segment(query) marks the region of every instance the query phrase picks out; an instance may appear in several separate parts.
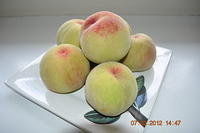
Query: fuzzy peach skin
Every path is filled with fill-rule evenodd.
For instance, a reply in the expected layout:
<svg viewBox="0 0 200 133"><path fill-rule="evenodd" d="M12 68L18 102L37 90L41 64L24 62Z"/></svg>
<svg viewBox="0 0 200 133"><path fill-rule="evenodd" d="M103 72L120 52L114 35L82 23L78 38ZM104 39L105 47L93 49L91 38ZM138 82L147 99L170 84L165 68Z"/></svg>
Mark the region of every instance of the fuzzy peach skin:
<svg viewBox="0 0 200 133"><path fill-rule="evenodd" d="M131 38L132 42L131 43L131 47L127 56L123 59L122 63L129 67L132 71L144 71L151 68L155 61L156 57L156 49L153 40L148 35L141 33L137 33L139 34L132 35Z"/></svg>
<svg viewBox="0 0 200 133"><path fill-rule="evenodd" d="M62 44L49 49L47 52L43 57L40 64L40 75L42 80L49 90L59 93L69 93L76 90L80 88L84 85L85 81L90 69L89 61L86 59L84 55L79 48L73 45L69 44Z"/></svg>
<svg viewBox="0 0 200 133"><path fill-rule="evenodd" d="M130 27L126 21L119 16L111 12L106 11L102 11L93 14L86 19L82 27L81 31L80 42L81 48L86 57L91 61L97 63L102 63L108 61L117 61L121 59L127 54L130 47L130 41L131 43L130 34Z"/></svg>
<svg viewBox="0 0 200 133"><path fill-rule="evenodd" d="M85 94L86 100L90 106L100 113L106 116L115 116L119 115L127 110L134 102L138 91L137 87L137 83L135 77L129 68L122 64L117 62L105 62L95 67L89 74L86 81L85 88Z"/></svg>
<svg viewBox="0 0 200 133"><path fill-rule="evenodd" d="M80 47L80 43L79 41L82 24L84 23L84 20L80 19L72 19L65 22L65 23L60 26L57 32L56 38L57 44L72 44L76 46Z"/></svg>

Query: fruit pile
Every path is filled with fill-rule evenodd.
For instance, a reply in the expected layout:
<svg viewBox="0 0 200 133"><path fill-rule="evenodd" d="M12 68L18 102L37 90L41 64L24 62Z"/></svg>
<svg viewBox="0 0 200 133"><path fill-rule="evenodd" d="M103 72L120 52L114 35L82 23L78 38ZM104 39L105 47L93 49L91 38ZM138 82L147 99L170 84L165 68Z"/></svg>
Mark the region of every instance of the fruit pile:
<svg viewBox="0 0 200 133"><path fill-rule="evenodd" d="M77 90L81 88L85 85L85 96L87 101L90 106L100 113L106 116L117 116L125 111L133 104L138 92L136 78L132 72L146 70L152 67L156 57L156 50L152 39L148 36L142 33L131 35L131 29L128 23L121 17L111 12L106 11L102 11L93 14L84 20L78 19L73 19L68 21L61 25L57 32L57 46L49 49L43 57L40 64L40 74L42 80L48 89L57 93L69 93Z"/></svg>

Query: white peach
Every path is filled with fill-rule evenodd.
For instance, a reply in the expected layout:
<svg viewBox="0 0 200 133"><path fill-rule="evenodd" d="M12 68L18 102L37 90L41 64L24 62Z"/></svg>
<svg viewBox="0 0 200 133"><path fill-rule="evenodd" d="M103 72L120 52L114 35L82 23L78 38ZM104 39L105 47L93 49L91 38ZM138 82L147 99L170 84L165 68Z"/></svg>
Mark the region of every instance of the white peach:
<svg viewBox="0 0 200 133"><path fill-rule="evenodd" d="M115 116L119 115L127 110L134 102L137 95L138 90L137 87L137 83L135 77L129 68L122 64L117 62L106 62L99 65L92 69L87 78L85 86L85 95L86 99L90 106L100 113L107 116Z"/></svg>
<svg viewBox="0 0 200 133"><path fill-rule="evenodd" d="M128 53L130 46L131 41L130 36L130 28L127 22L119 16L111 12L106 11L102 11L93 14L86 19L82 27L80 39L80 42L81 48L86 57L91 61L97 63L102 63L108 61L118 61L121 59Z"/></svg>
<svg viewBox="0 0 200 133"><path fill-rule="evenodd" d="M80 19L72 19L65 22L65 23L60 26L57 32L56 38L57 44L72 44L76 46L80 47L80 43L79 41L82 24L84 23L84 20Z"/></svg>
<svg viewBox="0 0 200 133"><path fill-rule="evenodd" d="M153 40L148 35L141 33L139 33L132 36L131 37L132 42L131 43L131 47L128 54L127 55L122 61L122 63L129 67L132 71L144 71L151 68L153 65L155 61L156 57L156 49Z"/></svg>

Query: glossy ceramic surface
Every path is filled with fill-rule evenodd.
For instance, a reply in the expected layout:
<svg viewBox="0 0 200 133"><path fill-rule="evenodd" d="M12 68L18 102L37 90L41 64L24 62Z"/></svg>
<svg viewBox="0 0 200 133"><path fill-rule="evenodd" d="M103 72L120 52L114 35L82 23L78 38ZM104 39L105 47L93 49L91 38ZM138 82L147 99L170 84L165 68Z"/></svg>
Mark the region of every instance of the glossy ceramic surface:
<svg viewBox="0 0 200 133"><path fill-rule="evenodd" d="M5 82L10 88L25 98L33 102L48 111L62 119L77 127L86 132L103 133L111 132L118 133L123 133L121 132L127 133L132 132L139 133L144 131L144 128L140 125L131 125L131 121L135 120L129 112L125 112L118 121L112 124L103 125L95 124L91 122L84 118L84 114L92 110L92 108L86 103L84 95L84 87L77 91L73 93L69 94L59 94L49 91L45 86L41 80L39 74L39 64L41 59L43 55L42 55L36 59L24 68L15 74L7 80ZM172 51L161 47L157 47L157 57L155 62L153 66L149 71L133 73L137 76L144 75L145 79L145 86L147 90L147 102L140 110L145 116L149 118L154 104L157 96L163 79L165 74L171 57Z"/></svg>

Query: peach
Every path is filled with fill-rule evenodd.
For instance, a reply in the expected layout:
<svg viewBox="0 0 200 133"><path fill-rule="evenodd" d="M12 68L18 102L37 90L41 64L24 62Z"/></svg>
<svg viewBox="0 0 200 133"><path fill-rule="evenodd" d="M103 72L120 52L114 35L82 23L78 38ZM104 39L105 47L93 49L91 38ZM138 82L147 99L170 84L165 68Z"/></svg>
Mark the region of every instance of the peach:
<svg viewBox="0 0 200 133"><path fill-rule="evenodd" d="M141 33L137 33L139 34L132 35L131 38L132 42L131 43L131 47L128 54L127 55L122 61L122 63L129 67L132 71L144 71L151 68L155 61L156 57L156 49L153 40L148 35Z"/></svg>
<svg viewBox="0 0 200 133"><path fill-rule="evenodd" d="M119 115L124 112L134 103L137 93L138 89L137 88L137 83L135 77L131 71L128 67L120 63L116 62L105 62L95 67L89 74L86 80L85 89L85 94L86 100L90 106L100 113L106 116L115 116Z"/></svg>
<svg viewBox="0 0 200 133"><path fill-rule="evenodd" d="M86 19L82 27L81 31L80 42L81 48L86 57L91 61L95 63L102 63L108 61L117 61L121 59L127 54L130 47L130 41L131 43L130 34L130 27L126 21L119 16L111 12L106 11L102 11L93 14Z"/></svg>
<svg viewBox="0 0 200 133"><path fill-rule="evenodd" d="M84 20L80 19L72 19L68 21L67 21L59 27L59 28L57 32L56 38L57 42L57 44L72 44L76 46L80 47L79 39L80 35L81 27L84 22Z"/></svg>
<svg viewBox="0 0 200 133"><path fill-rule="evenodd" d="M84 85L87 76L90 70L90 67L89 62L79 48L73 45L69 44L61 44L49 49L43 57L40 64L40 75L42 80L48 89L55 92L60 93L69 93L79 89L80 88Z"/></svg>

